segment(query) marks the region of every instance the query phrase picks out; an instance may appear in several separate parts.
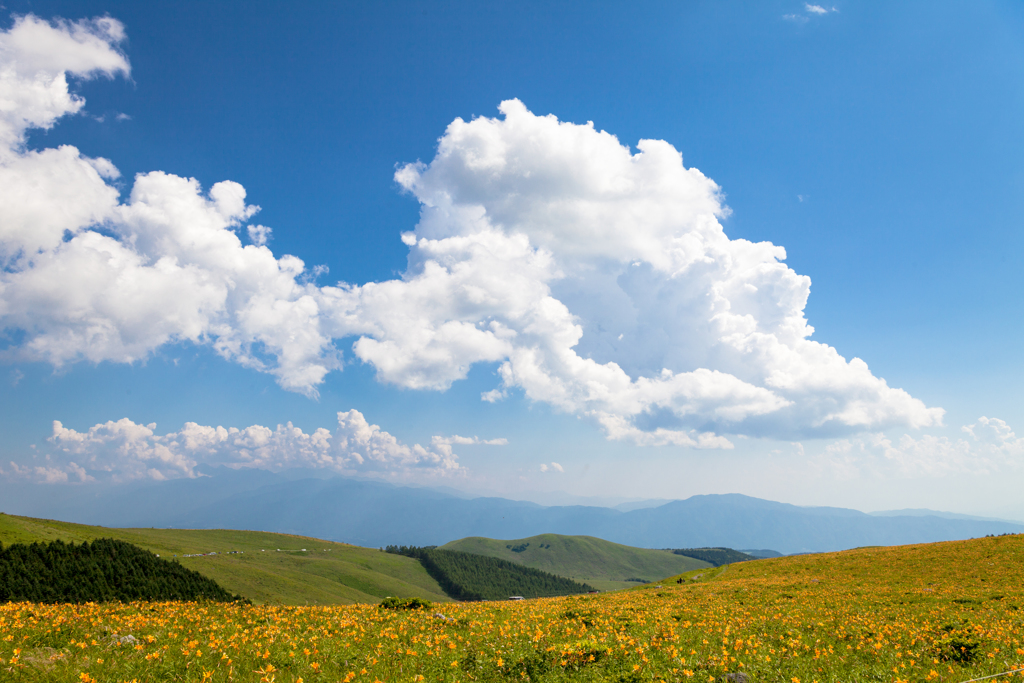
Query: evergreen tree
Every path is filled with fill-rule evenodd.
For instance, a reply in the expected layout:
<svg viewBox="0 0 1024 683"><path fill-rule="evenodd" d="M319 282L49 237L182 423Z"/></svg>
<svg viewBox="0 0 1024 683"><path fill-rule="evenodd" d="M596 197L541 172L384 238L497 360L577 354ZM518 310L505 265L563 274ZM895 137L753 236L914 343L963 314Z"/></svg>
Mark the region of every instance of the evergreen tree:
<svg viewBox="0 0 1024 683"><path fill-rule="evenodd" d="M434 578L449 597L461 600L484 600L505 599L512 596L533 597L550 597L583 593L594 590L591 586L539 570L522 566L502 559L450 550L439 549L434 547L392 546L385 547L387 552L404 555L418 559L430 575Z"/></svg>
<svg viewBox="0 0 1024 683"><path fill-rule="evenodd" d="M153 600L205 600L222 601L241 600L240 596L232 596L211 579L128 543L111 539L99 539L91 543L66 544L59 540L44 544L0 546L0 602L25 601L50 603L67 602Z"/></svg>

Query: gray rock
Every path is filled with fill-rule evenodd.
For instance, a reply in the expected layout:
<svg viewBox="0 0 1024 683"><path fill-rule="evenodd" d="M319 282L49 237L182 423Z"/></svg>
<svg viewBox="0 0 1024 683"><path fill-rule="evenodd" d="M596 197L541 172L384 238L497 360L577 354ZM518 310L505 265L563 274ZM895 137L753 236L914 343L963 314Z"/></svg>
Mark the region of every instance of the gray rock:
<svg viewBox="0 0 1024 683"><path fill-rule="evenodd" d="M724 683L750 683L751 679L748 675L742 672L733 672L725 675L718 679Z"/></svg>

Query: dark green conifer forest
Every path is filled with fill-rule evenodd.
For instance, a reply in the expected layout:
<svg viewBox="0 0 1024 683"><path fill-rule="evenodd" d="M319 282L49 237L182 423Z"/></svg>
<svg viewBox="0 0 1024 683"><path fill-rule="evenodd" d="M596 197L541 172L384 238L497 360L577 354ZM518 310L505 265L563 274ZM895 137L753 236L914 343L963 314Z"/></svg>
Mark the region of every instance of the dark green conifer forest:
<svg viewBox="0 0 1024 683"><path fill-rule="evenodd" d="M71 603L149 600L207 600L223 602L243 599L229 593L211 579L124 541L99 539L91 543L67 544L58 540L50 543L16 544L0 548L0 602L25 601L48 603Z"/></svg>
<svg viewBox="0 0 1024 683"><path fill-rule="evenodd" d="M705 547L698 548L670 549L673 554L695 558L709 563L716 567L721 565L758 559L752 556L730 548L718 547Z"/></svg>
<svg viewBox="0 0 1024 683"><path fill-rule="evenodd" d="M585 593L594 589L586 584L501 559L433 547L395 546L386 547L387 552L404 555L418 559L427 571L438 583L448 596L458 600L498 600L516 596L527 598L548 597Z"/></svg>

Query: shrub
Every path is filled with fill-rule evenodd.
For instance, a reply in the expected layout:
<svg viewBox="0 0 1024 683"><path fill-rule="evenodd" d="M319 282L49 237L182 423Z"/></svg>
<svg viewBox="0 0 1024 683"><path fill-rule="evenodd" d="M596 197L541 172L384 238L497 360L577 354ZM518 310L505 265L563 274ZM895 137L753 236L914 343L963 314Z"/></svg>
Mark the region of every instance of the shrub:
<svg viewBox="0 0 1024 683"><path fill-rule="evenodd" d="M383 609L402 610L430 609L433 606L431 602L415 597L409 598L387 597L380 603L379 607Z"/></svg>

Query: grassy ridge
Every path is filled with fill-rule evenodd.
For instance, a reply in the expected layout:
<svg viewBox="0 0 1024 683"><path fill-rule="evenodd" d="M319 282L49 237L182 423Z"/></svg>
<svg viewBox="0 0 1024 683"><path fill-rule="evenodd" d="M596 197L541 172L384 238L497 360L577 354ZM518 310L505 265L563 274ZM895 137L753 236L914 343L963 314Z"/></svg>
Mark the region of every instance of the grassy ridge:
<svg viewBox="0 0 1024 683"><path fill-rule="evenodd" d="M438 584L416 560L371 549L298 536L265 532L220 530L117 529L0 514L0 541L4 544L61 541L78 543L104 538L126 541L199 572L215 581L227 590L259 603L286 604L336 604L375 603L388 596L421 597L434 601L448 600Z"/></svg>
<svg viewBox="0 0 1024 683"><path fill-rule="evenodd" d="M505 540L471 537L447 543L443 549L493 557L590 584L601 590L607 590L637 586L630 579L653 581L692 570L712 566L707 562L661 550L654 550L631 547L588 536L569 536L554 534L543 534L523 539Z"/></svg>

